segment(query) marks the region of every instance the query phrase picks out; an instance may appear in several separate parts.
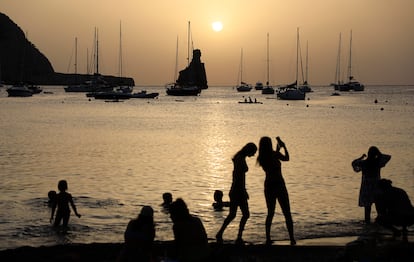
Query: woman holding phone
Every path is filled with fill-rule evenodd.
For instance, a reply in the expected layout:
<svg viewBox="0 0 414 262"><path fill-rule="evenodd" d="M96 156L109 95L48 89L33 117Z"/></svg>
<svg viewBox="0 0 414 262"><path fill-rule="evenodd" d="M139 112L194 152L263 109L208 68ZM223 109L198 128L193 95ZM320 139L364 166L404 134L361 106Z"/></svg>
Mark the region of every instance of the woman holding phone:
<svg viewBox="0 0 414 262"><path fill-rule="evenodd" d="M272 222L275 213L276 201L278 201L284 215L286 224L288 230L291 246L296 244L294 237L293 222L291 214L288 192L282 174L281 165L281 161L289 161L289 154L285 143L278 137L276 137L277 143L276 151L273 149L271 137L264 136L260 139L259 146L259 151L257 159L257 163L262 167L266 175L264 185L264 190L267 208L266 227L266 244L271 246L272 242L270 234ZM283 154L281 151L283 148Z"/></svg>

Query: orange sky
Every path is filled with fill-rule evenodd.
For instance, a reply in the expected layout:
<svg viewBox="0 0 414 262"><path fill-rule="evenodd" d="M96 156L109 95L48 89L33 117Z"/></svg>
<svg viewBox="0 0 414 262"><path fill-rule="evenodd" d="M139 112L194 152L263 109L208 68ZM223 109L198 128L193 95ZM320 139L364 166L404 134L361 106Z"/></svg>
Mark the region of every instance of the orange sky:
<svg viewBox="0 0 414 262"><path fill-rule="evenodd" d="M300 27L303 55L309 42L309 83L317 85L327 85L334 80L339 34L342 33L342 70L346 72L348 58L350 30L353 30L353 70L355 78L365 84L414 84L414 19L412 15L414 0L289 0L176 0L172 1L160 0L70 0L0 0L0 12L7 15L27 33L30 41L47 56L57 72L74 72L74 67L70 60L74 47L74 38L78 37L78 72L86 73L87 48L92 53L94 27L99 29L99 42L100 74L118 75L119 39L119 25L122 20L123 75L134 77L136 85L162 85L173 80L174 74L177 36L179 40L178 68L183 69L187 63L187 24L190 20L194 47L202 50L202 60L205 64L209 85L236 85L240 63L240 49L243 48L243 80L253 84L257 81L266 81L266 33L270 34L270 82L275 85L293 82L295 78L296 54L296 28ZM225 28L220 32L212 31L211 22L221 20Z"/></svg>

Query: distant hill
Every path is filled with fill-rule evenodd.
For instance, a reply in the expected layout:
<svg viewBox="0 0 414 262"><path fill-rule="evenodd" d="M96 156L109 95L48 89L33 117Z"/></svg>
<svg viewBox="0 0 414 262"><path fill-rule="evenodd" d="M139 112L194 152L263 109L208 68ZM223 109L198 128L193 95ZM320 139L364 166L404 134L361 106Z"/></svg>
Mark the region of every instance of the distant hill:
<svg viewBox="0 0 414 262"><path fill-rule="evenodd" d="M10 19L7 15L0 13L0 60L1 80L7 84L11 84L21 82L29 82L41 85L65 85L81 83L89 79L91 75L80 75L59 73L55 71L52 65L46 56L37 49L35 45L28 40L21 28ZM134 85L134 79L126 77L104 76L104 79L113 84L117 84Z"/></svg>

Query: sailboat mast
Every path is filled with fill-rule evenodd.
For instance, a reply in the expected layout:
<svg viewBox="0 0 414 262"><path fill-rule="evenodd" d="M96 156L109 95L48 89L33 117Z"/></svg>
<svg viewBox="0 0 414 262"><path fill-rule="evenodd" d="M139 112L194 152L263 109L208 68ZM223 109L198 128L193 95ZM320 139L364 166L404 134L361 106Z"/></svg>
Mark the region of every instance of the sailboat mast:
<svg viewBox="0 0 414 262"><path fill-rule="evenodd" d="M340 63L341 57L341 34L340 32L339 37L338 52L337 59L336 72L335 79L336 77L335 82L335 83L340 84L340 80L341 62Z"/></svg>
<svg viewBox="0 0 414 262"><path fill-rule="evenodd" d="M178 43L179 39L177 35L176 46L176 51L175 64L174 77L173 81L174 83L177 79L178 62Z"/></svg>
<svg viewBox="0 0 414 262"><path fill-rule="evenodd" d="M99 46L98 33L98 29L96 32L96 73L99 74Z"/></svg>
<svg viewBox="0 0 414 262"><path fill-rule="evenodd" d="M266 86L269 86L269 33L267 33L267 79Z"/></svg>
<svg viewBox="0 0 414 262"><path fill-rule="evenodd" d="M77 37L75 37L75 61L74 66L75 70L75 74L77 74Z"/></svg>
<svg viewBox="0 0 414 262"><path fill-rule="evenodd" d="M119 77L122 77L123 73L123 69L122 67L123 63L122 50L122 33L121 22L120 20L119 37L119 58L118 73Z"/></svg>
<svg viewBox="0 0 414 262"><path fill-rule="evenodd" d="M298 66L299 62L299 28L297 28L297 40L296 57L296 88L298 85L298 78L299 70Z"/></svg>
<svg viewBox="0 0 414 262"><path fill-rule="evenodd" d="M86 49L87 53L86 58L86 67L88 68L86 68L88 76L90 74L90 70L89 57L89 50L87 47L87 51Z"/></svg>
<svg viewBox="0 0 414 262"><path fill-rule="evenodd" d="M244 81L243 80L243 76L242 78L243 72L243 49L241 49L241 58L240 62L241 60L240 65L240 82Z"/></svg>
<svg viewBox="0 0 414 262"><path fill-rule="evenodd" d="M348 79L351 80L352 76L352 31L351 29L350 38L350 44L349 57L348 74Z"/></svg>
<svg viewBox="0 0 414 262"><path fill-rule="evenodd" d="M187 40L187 65L189 65L190 61L190 21L188 21L188 25Z"/></svg>
<svg viewBox="0 0 414 262"><path fill-rule="evenodd" d="M307 40L306 49L306 64L305 77L305 81L307 84L308 76L308 42Z"/></svg>

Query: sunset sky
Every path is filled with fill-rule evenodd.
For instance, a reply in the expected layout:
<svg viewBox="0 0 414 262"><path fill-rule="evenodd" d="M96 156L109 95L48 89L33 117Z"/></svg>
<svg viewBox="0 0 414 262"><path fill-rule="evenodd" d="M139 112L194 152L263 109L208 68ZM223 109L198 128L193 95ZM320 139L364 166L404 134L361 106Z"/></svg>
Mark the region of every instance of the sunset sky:
<svg viewBox="0 0 414 262"><path fill-rule="evenodd" d="M208 0L144 0L0 0L0 11L8 16L28 35L28 39L49 59L56 71L64 73L73 72L75 36L78 40L78 73L86 73L87 50L92 53L95 26L99 32L99 44L100 74L118 75L118 67L120 43L119 30L122 23L123 76L134 77L136 85L161 85L173 81L176 59L176 44L178 36L178 70L183 69L187 64L187 27L190 20L194 48L199 48L202 53L201 59L205 64L209 85L236 85L240 63L240 53L243 48L243 81L253 84L257 81L266 82L266 54L267 32L269 36L270 83L274 85L289 83L295 81L296 53L296 29L300 27L300 38L304 59L307 41L309 48L309 83L316 85L327 85L334 81L339 39L342 33L342 70L345 77L348 60L350 32L353 32L352 67L355 78L365 84L414 84L414 0ZM224 28L220 31L214 31L211 24L216 21L221 21Z"/></svg>

